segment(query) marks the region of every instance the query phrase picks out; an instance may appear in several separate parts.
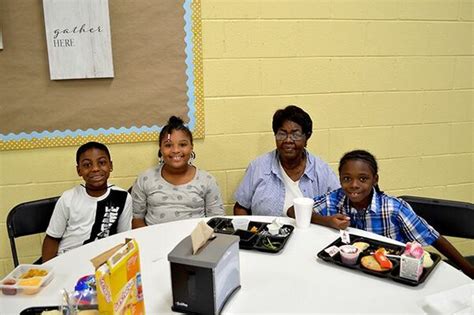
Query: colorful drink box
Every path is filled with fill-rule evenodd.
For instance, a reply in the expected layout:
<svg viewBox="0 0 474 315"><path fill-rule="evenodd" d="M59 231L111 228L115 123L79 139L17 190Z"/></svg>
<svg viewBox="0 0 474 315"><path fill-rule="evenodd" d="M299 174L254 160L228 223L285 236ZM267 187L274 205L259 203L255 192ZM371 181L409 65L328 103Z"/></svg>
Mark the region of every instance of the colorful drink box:
<svg viewBox="0 0 474 315"><path fill-rule="evenodd" d="M132 239L126 239L125 244L120 244L92 259L91 261L96 269L95 273L97 292L97 298L100 314L125 314L132 315L145 314L144 302L140 268L139 250L137 242Z"/></svg>
<svg viewBox="0 0 474 315"><path fill-rule="evenodd" d="M418 281L423 271L423 260L424 256L420 257L421 258L416 258L406 254L401 255L400 263L401 261L400 268L400 277L412 280Z"/></svg>

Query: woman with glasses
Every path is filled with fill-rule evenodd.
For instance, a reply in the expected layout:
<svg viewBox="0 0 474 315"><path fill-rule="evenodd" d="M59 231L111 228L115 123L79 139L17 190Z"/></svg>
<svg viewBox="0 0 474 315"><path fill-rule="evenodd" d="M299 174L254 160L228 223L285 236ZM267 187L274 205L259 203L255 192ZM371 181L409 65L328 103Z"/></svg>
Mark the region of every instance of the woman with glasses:
<svg viewBox="0 0 474 315"><path fill-rule="evenodd" d="M272 128L275 135L276 149L259 157L250 163L243 179L235 194L234 215L254 215L285 216L287 209L293 205L293 199L299 197L307 197L312 198L317 195L324 194L340 187L338 179L329 165L306 150L307 142L312 133L312 120L306 112L297 106L291 105L283 109L277 110L273 117Z"/></svg>

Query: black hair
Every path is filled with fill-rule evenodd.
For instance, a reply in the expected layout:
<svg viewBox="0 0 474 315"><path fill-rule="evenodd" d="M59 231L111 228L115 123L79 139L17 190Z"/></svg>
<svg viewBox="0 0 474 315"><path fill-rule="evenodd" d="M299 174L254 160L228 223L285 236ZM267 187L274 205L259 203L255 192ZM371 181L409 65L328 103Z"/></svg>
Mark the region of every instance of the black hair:
<svg viewBox="0 0 474 315"><path fill-rule="evenodd" d="M312 133L312 122L311 118L308 113L307 113L302 109L297 106L293 105L289 105L283 109L279 109L274 113L272 123L272 127L274 134L276 134L285 121L291 121L301 126L302 130L306 137L306 139L309 139Z"/></svg>
<svg viewBox="0 0 474 315"><path fill-rule="evenodd" d="M341 169L346 163L347 162L351 160L360 160L366 162L371 170L374 176L379 174L378 173L378 164L374 155L373 155L367 151L363 150L354 150L344 154L342 158L340 160L338 169L339 173L341 173ZM382 192L378 186L378 184L377 183L374 187L378 193L382 193Z"/></svg>
<svg viewBox="0 0 474 315"><path fill-rule="evenodd" d="M76 153L76 161L77 165L79 165L80 157L82 154L88 150L96 148L94 149L96 149L104 151L109 159L110 161L111 159L110 153L108 149L104 144L97 142L95 142L91 141L84 144L79 147Z"/></svg>
<svg viewBox="0 0 474 315"><path fill-rule="evenodd" d="M163 140L167 134L171 134L173 130L180 130L184 132L188 135L190 139L191 145L193 145L193 137L191 132L188 127L184 125L184 121L179 117L175 116L171 116L168 121L167 124L162 129L159 136L159 143L160 147ZM161 152L159 149L158 156L161 157Z"/></svg>

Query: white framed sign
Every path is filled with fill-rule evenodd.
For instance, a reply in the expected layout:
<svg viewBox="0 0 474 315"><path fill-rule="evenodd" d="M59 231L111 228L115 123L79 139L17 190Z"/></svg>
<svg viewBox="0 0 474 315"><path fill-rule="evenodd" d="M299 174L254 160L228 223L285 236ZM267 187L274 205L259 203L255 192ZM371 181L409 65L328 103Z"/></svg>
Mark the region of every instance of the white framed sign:
<svg viewBox="0 0 474 315"><path fill-rule="evenodd" d="M51 80L102 78L109 78L114 77L108 0L43 0L43 4L50 73Z"/></svg>

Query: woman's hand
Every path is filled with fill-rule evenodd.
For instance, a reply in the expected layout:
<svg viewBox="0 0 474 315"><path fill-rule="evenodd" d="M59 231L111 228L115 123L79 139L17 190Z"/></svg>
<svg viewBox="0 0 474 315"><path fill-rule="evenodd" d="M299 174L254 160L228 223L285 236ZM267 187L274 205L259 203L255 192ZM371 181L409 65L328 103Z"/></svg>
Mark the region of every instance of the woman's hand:
<svg viewBox="0 0 474 315"><path fill-rule="evenodd" d="M335 229L343 230L347 228L350 224L350 217L347 216L339 213L329 217L329 226Z"/></svg>
<svg viewBox="0 0 474 315"><path fill-rule="evenodd" d="M250 210L245 208L242 206L237 202L236 202L233 209L233 214L236 215L251 215L251 211Z"/></svg>

